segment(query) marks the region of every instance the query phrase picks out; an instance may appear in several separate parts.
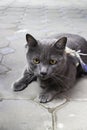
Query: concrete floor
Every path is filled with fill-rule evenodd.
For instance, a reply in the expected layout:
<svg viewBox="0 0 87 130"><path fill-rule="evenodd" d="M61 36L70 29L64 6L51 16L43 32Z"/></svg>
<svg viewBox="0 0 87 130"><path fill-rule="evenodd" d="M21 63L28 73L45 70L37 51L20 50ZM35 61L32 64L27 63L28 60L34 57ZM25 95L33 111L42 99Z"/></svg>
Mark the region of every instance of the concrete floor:
<svg viewBox="0 0 87 130"><path fill-rule="evenodd" d="M87 0L80 1L82 0L67 0L67 2L64 0L59 1L55 0L43 0L45 1L39 0L0 0L0 130L87 130L87 77L80 80L72 89L50 102L46 104L40 104L38 100L38 94L40 90L38 84L35 82L30 85L23 91L17 93L13 92L11 88L14 81L20 77L26 63L25 52L26 54L25 43L26 45L25 36L27 32L33 35L37 38L41 38L63 32L73 33L81 35L87 38Z"/></svg>

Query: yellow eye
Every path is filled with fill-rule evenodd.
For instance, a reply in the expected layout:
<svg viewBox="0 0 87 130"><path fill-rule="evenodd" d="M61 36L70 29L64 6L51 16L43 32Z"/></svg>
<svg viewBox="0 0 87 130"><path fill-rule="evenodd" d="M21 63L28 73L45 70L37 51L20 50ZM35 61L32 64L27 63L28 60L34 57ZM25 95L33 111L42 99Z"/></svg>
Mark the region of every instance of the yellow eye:
<svg viewBox="0 0 87 130"><path fill-rule="evenodd" d="M57 63L57 61L52 59L48 62L52 65L53 65Z"/></svg>
<svg viewBox="0 0 87 130"><path fill-rule="evenodd" d="M37 58L34 58L33 60L34 64L39 64L40 62L41 61Z"/></svg>

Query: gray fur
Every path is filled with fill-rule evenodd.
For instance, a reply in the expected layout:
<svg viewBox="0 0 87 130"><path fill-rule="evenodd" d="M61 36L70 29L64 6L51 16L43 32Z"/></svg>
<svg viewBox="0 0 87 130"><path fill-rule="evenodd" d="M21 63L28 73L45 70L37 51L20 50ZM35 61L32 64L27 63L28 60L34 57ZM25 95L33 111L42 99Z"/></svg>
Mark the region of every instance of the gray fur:
<svg viewBox="0 0 87 130"><path fill-rule="evenodd" d="M28 34L26 36L27 46L28 50L26 55L28 63L28 68L24 73L23 77L19 81L14 84L14 91L20 91L24 89L28 86L28 84L37 79L39 80L36 80L40 82L40 86L42 89L43 90L39 97L40 101L41 102L45 103L51 100L58 94L61 92L65 91L72 87L75 84L77 75L81 75L82 71L80 69L82 68L77 68L76 63L74 57L70 55L65 52L65 47L68 46L68 47L77 51L77 50L81 50L83 54L84 53L87 53L87 41L83 38L77 35L69 34L60 34L56 36L53 38L51 37L40 41L35 39L32 35ZM38 58L40 61L40 63L36 64L33 61L34 58ZM87 63L87 56L83 56L82 58L85 63ZM49 61L52 59L53 59L57 62L56 63L52 65Z"/></svg>

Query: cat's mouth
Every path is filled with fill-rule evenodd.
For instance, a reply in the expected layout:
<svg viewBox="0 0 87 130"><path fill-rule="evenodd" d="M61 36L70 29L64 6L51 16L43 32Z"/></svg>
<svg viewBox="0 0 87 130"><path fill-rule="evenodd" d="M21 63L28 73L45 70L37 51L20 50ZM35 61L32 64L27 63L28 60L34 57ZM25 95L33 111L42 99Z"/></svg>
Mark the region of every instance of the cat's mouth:
<svg viewBox="0 0 87 130"><path fill-rule="evenodd" d="M48 76L40 75L37 77L42 80L47 80L49 77Z"/></svg>

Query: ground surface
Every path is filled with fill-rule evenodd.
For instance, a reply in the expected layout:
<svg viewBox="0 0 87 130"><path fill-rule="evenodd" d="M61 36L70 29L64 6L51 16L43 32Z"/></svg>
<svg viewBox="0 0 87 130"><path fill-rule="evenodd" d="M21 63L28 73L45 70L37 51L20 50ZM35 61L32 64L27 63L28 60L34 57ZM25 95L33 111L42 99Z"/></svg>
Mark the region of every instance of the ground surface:
<svg viewBox="0 0 87 130"><path fill-rule="evenodd" d="M26 42L25 39L25 35L27 32L30 33L36 37L43 37L52 35L63 32L68 32L78 34L83 36L87 38L87 0L80 1L82 0L67 0L67 2L64 0L59 1L57 0L42 0L44 1L38 0L0 0L0 130L87 130L87 79L86 77L80 80L71 90L54 100L46 104L39 104L38 99L39 88L37 83L33 83L27 88L24 91L16 93L12 91L11 87L13 82L20 77L24 67L26 65L25 50L24 46Z"/></svg>

